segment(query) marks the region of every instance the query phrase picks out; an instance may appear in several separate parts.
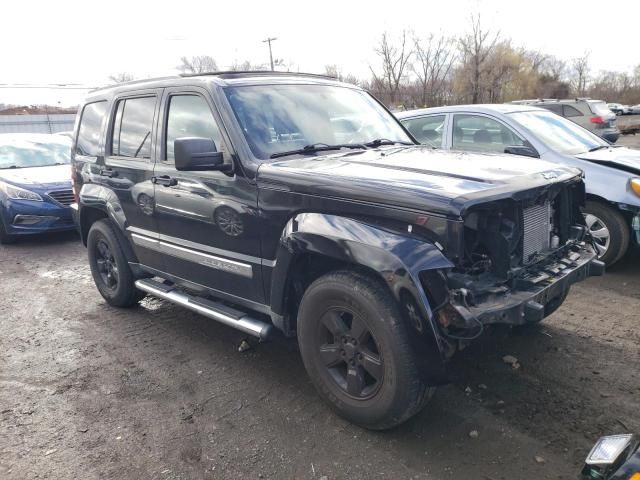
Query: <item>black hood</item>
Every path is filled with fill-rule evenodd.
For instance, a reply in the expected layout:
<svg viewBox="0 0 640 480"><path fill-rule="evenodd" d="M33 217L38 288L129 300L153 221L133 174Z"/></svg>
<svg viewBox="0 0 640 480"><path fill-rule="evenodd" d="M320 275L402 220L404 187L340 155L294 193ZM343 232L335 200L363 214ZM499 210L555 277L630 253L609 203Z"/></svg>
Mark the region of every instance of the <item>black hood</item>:
<svg viewBox="0 0 640 480"><path fill-rule="evenodd" d="M282 160L261 165L258 172L258 183L313 195L355 200L453 216L460 216L465 209L477 203L517 196L531 190L543 188L554 183L580 179L580 170L568 167L563 167L537 159L508 155L458 153L438 151L422 146L388 148Z"/></svg>

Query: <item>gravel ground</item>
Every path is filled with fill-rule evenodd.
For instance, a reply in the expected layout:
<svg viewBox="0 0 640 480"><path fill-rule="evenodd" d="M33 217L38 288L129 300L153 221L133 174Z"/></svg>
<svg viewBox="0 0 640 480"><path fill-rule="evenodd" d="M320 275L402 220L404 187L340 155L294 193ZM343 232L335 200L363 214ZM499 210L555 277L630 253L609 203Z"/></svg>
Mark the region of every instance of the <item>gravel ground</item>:
<svg viewBox="0 0 640 480"><path fill-rule="evenodd" d="M282 339L239 353L240 333L161 301L146 298L139 307L121 311L107 306L94 288L86 260L86 252L73 234L32 240L0 249L1 302L0 315L0 479L144 478L161 479L271 478L350 479L445 479L449 478L500 479L574 478L591 444L601 434L640 429L640 338L637 313L640 306L640 254L633 252L605 277L591 279L575 287L564 305L539 328L522 331L498 328L458 355L452 363L453 384L439 389L425 411L399 429L384 433L367 432L336 417L321 403L305 374L294 342ZM522 367L515 370L501 360L507 354L517 357Z"/></svg>

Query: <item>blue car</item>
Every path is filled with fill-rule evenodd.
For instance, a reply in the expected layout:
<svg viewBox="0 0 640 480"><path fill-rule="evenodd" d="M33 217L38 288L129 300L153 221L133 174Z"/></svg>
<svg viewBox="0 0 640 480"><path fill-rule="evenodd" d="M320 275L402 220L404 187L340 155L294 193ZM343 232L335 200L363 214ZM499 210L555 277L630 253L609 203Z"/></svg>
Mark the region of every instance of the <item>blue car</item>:
<svg viewBox="0 0 640 480"><path fill-rule="evenodd" d="M640 245L640 151L611 144L572 122L547 110L529 105L497 104L483 105L464 105L422 109L397 113L396 115L418 142L440 149L464 152L503 153L539 158L551 162L582 169L585 174L587 201L584 211L586 223L589 228L600 258L609 266L620 260L633 242ZM515 167L521 157L514 156L512 162ZM509 169L509 161L504 168Z"/></svg>
<svg viewBox="0 0 640 480"><path fill-rule="evenodd" d="M70 175L70 156L71 140L66 136L54 134L0 134L0 243L10 243L23 236L47 232L75 230L70 207L74 200Z"/></svg>

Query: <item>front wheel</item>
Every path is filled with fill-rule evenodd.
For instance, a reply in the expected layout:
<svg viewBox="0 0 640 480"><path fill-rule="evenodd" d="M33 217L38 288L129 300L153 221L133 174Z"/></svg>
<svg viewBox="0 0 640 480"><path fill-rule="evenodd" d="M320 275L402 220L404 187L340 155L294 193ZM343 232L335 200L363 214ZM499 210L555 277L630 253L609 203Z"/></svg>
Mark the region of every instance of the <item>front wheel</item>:
<svg viewBox="0 0 640 480"><path fill-rule="evenodd" d="M103 298L112 306L121 307L131 307L146 295L135 287L135 279L127 261L126 257L113 228L108 220L99 220L92 225L89 231L87 239L87 247L90 267L95 284Z"/></svg>
<svg viewBox="0 0 640 480"><path fill-rule="evenodd" d="M616 210L600 202L594 201L587 201L584 213L586 225L593 239L599 257L607 266L611 266L621 259L628 249L630 238L630 231L626 221L622 214Z"/></svg>
<svg viewBox="0 0 640 480"><path fill-rule="evenodd" d="M420 379L403 320L397 304L383 283L360 273L349 271L328 273L311 284L303 296L298 315L298 339L305 368L322 398L340 415L355 423L371 429L388 429L400 424L421 410L434 391Z"/></svg>

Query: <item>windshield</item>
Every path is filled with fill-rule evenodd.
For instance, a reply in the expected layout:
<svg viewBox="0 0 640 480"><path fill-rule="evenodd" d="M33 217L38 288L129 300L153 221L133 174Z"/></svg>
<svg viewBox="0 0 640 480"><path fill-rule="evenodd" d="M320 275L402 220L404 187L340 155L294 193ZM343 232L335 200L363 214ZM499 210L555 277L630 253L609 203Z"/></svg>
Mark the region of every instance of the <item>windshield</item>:
<svg viewBox="0 0 640 480"><path fill-rule="evenodd" d="M560 153L573 155L585 152L600 146L608 146L609 144L604 140L576 124L560 116L547 111L535 111L514 112L509 114L513 119L532 132L542 142L552 149Z"/></svg>
<svg viewBox="0 0 640 480"><path fill-rule="evenodd" d="M4 134L0 136L0 169L36 167L70 163L70 158L71 140L65 136L49 134Z"/></svg>
<svg viewBox="0 0 640 480"><path fill-rule="evenodd" d="M274 155L299 149L309 145L363 144L380 139L396 142L413 142L395 119L368 94L360 90L330 85L263 85L226 88L226 95L254 155L260 159L267 159Z"/></svg>

